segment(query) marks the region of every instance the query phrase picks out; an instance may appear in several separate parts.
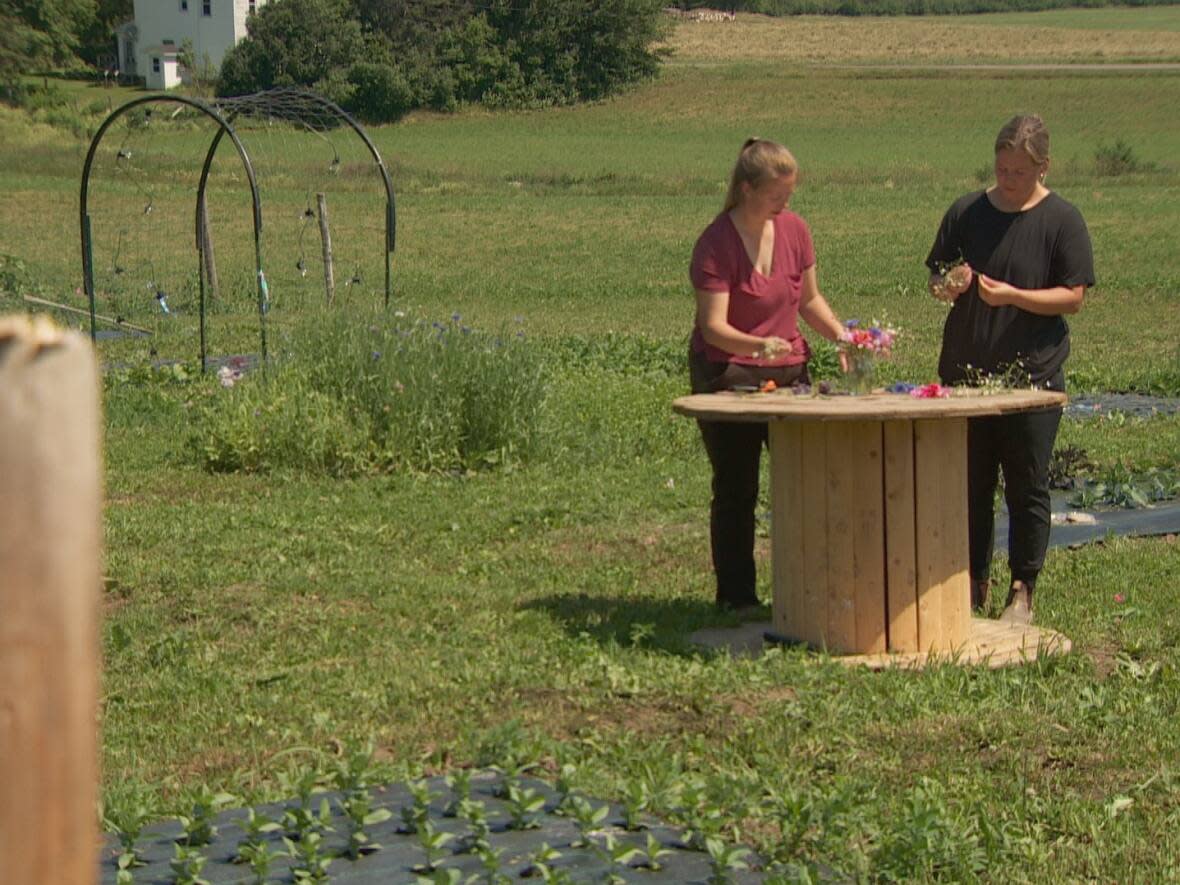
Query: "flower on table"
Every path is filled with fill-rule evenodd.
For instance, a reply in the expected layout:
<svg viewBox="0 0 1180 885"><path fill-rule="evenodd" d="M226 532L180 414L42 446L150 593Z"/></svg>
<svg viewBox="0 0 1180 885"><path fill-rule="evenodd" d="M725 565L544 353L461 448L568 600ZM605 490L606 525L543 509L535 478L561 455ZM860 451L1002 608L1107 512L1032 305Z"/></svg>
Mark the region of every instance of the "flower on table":
<svg viewBox="0 0 1180 885"><path fill-rule="evenodd" d="M890 357L898 333L897 329L886 323L875 320L865 326L857 319L846 320L844 332L840 336L839 345L850 354L865 354L881 357Z"/></svg>
<svg viewBox="0 0 1180 885"><path fill-rule="evenodd" d="M759 392L768 393L775 391L777 388L776 382L772 379L764 380L759 387Z"/></svg>
<svg viewBox="0 0 1180 885"><path fill-rule="evenodd" d="M951 396L951 389L937 383L932 383L915 387L909 390L909 395L916 398L946 398Z"/></svg>

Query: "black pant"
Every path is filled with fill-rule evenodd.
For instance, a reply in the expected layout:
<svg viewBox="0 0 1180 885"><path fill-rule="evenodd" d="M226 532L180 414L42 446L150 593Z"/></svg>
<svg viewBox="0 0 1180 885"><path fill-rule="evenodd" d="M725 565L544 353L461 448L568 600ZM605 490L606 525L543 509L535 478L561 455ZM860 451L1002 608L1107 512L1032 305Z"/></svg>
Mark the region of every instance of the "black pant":
<svg viewBox="0 0 1180 885"><path fill-rule="evenodd" d="M761 451L767 440L767 425L763 423L728 422L699 420L698 424L713 471L710 534L712 556L716 580L716 602L720 606L739 607L757 604L754 555L755 512L759 489ZM701 354L690 352L690 374L694 393L716 392L739 384L755 384L771 378L781 387L808 380L806 365L767 368L708 362Z"/></svg>
<svg viewBox="0 0 1180 885"><path fill-rule="evenodd" d="M1012 578L1033 586L1043 565L1049 539L1051 516L1048 469L1062 412L1058 409L968 419L968 489L970 572L973 580L986 579L989 574L994 542L994 499L999 469L1003 470L1005 499L1009 515L1009 565Z"/></svg>

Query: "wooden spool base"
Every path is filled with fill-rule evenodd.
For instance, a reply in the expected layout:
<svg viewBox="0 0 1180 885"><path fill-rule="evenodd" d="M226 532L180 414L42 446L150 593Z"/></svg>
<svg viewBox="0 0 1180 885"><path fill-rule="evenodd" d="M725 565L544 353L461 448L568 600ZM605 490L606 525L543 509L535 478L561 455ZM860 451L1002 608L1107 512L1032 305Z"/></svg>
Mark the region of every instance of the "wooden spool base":
<svg viewBox="0 0 1180 885"><path fill-rule="evenodd" d="M1030 663L1042 655L1063 654L1071 651L1072 643L1066 636L1050 629L1010 624L996 620L971 617L968 642L956 653L927 653L905 652L843 655L833 655L832 660L852 666L866 666L877 671L893 667L919 669L938 663L952 663L962 665L983 665L993 668ZM746 623L736 627L703 629L691 634L690 642L699 647L728 652L736 656L756 657L776 635L769 621ZM787 637L776 637L779 641L791 644L797 642Z"/></svg>
<svg viewBox="0 0 1180 885"><path fill-rule="evenodd" d="M922 652L846 655L833 658L843 664L867 666L872 669L895 667L920 669L934 663L982 664L992 668L1029 663L1044 655L1068 653L1073 645L1066 636L1050 629L1014 624L996 620L972 617L968 639L961 648L953 652L933 653Z"/></svg>

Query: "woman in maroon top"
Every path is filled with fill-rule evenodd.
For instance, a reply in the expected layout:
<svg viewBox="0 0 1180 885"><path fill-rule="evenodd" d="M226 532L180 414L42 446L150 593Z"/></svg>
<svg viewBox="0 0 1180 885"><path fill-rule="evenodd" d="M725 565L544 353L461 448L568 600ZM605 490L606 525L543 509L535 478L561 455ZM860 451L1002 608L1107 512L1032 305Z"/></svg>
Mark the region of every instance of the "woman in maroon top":
<svg viewBox="0 0 1180 885"><path fill-rule="evenodd" d="M796 160L783 145L754 137L744 143L733 171L723 210L697 239L689 269L697 306L689 356L692 390L699 393L756 385L772 379L779 387L808 381L807 366L810 350L798 327L799 316L828 340L838 341L845 330L818 289L812 237L804 220L787 208L799 177ZM698 421L713 471L713 497L711 507L711 546L717 583L716 600L719 608L738 609L759 605L755 590L754 527L761 451L767 436L765 424Z"/></svg>

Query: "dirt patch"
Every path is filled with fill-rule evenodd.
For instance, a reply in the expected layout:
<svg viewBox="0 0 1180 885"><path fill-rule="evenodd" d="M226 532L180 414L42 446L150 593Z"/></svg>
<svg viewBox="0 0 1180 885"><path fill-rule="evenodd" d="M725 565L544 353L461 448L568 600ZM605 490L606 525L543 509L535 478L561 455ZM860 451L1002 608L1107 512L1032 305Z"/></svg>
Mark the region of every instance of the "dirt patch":
<svg viewBox="0 0 1180 885"><path fill-rule="evenodd" d="M594 704L555 690L539 688L521 693L521 709L527 711L534 724L558 740L570 740L592 729L608 732L626 731L638 737L655 739L687 734L731 734L741 721L760 716L768 706L795 697L795 691L786 686L752 695L717 696L702 700L650 695L634 698L608 698Z"/></svg>

